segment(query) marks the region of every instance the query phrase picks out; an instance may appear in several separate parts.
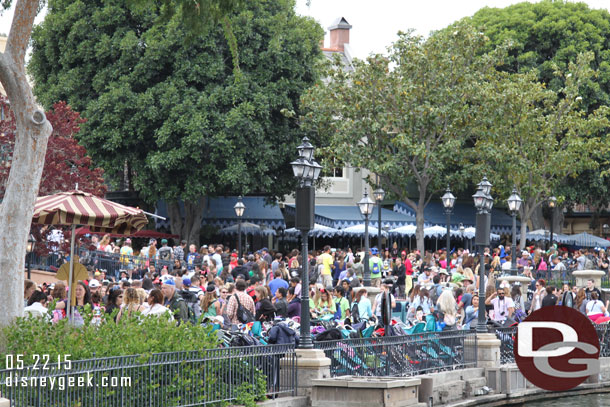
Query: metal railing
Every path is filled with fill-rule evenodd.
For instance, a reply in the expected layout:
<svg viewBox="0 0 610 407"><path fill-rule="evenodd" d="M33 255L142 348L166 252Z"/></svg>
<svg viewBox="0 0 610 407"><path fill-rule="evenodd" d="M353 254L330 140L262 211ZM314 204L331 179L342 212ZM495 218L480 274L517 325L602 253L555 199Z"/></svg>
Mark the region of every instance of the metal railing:
<svg viewBox="0 0 610 407"><path fill-rule="evenodd" d="M496 328L495 333L497 337L501 342L500 351L500 358L501 364L515 363L514 352L514 340L517 329L517 325L512 327L502 328ZM600 357L610 357L610 330L608 324L604 324L600 325L594 325L599 338L600 348Z"/></svg>
<svg viewBox="0 0 610 407"><path fill-rule="evenodd" d="M296 357L293 345L270 345L268 346L227 348L198 351L163 353L146 356L123 356L74 361L70 363L50 364L44 370L40 364L37 370L32 368L0 370L0 394L11 401L11 407L91 406L170 407L219 405L228 403L241 397L245 394L260 394L274 398L281 395L296 395Z"/></svg>
<svg viewBox="0 0 610 407"><path fill-rule="evenodd" d="M121 270L145 268L148 264L153 264L159 270L164 267L168 267L170 271L173 269L173 262L168 260L153 259L149 259L142 257L121 255L117 253L110 253L102 251L90 251L79 247L78 252L81 263L88 267L95 269L102 269L106 270L108 276L113 276L118 278ZM51 253L46 256L40 256L33 253L29 254L25 261L30 260L30 268L48 271L56 270L67 261L66 257L61 253L56 253Z"/></svg>
<svg viewBox="0 0 610 407"><path fill-rule="evenodd" d="M348 375L361 376L409 376L438 371L459 369L476 366L477 344L476 332L472 331L454 330L456 331L430 332L405 336L380 337L338 340L332 341L314 342L315 348L323 350L327 357L331 359L331 376L335 377Z"/></svg>

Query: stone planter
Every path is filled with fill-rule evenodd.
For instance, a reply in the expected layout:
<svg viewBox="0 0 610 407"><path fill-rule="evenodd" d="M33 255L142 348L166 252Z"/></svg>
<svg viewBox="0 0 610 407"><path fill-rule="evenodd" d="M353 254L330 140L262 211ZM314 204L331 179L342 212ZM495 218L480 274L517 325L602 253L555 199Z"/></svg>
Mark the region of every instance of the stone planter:
<svg viewBox="0 0 610 407"><path fill-rule="evenodd" d="M325 380L313 380L311 407L368 407L372 406L395 407L411 406L418 405L418 390L421 380L413 378L381 377L365 377L346 376Z"/></svg>

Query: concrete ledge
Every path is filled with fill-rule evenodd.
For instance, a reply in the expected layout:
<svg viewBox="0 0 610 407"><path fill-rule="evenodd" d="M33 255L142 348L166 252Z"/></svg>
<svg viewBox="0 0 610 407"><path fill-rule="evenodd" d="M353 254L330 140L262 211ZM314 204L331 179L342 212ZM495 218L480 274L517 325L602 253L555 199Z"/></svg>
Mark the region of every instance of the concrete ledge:
<svg viewBox="0 0 610 407"><path fill-rule="evenodd" d="M0 407L10 407L10 401L8 399L0 398Z"/></svg>
<svg viewBox="0 0 610 407"><path fill-rule="evenodd" d="M313 380L311 385L318 386L336 387L357 388L370 388L385 389L402 387L419 386L422 381L418 378L381 377L374 377L343 376L338 378L322 380Z"/></svg>
<svg viewBox="0 0 610 407"><path fill-rule="evenodd" d="M316 369L322 367L331 366L331 360L325 356L324 351L317 349L296 349L296 363L299 368L307 368Z"/></svg>
<svg viewBox="0 0 610 407"><path fill-rule="evenodd" d="M265 407L308 407L308 398L304 396L300 397L282 397L257 403L258 406Z"/></svg>
<svg viewBox="0 0 610 407"><path fill-rule="evenodd" d="M563 392L551 392L537 388L529 389L513 393L509 395L501 394L482 396L452 403L445 406L449 407L470 407L475 406L488 407L511 406L520 406L527 405L528 402L575 396L600 393L610 393L610 382L604 382L593 384L582 384L574 389Z"/></svg>

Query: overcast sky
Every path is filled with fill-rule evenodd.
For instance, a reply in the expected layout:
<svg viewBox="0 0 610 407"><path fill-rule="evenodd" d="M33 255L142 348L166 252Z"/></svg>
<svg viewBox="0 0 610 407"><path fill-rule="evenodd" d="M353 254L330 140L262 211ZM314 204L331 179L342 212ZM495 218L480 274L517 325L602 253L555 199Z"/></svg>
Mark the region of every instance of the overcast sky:
<svg viewBox="0 0 610 407"><path fill-rule="evenodd" d="M350 44L355 56L362 58L371 53L385 52L387 47L396 39L397 32L413 28L418 34L427 35L430 31L442 28L463 17L472 15L478 10L484 7L505 7L523 0L310 0L310 6L306 6L307 0L296 0L298 14L311 16L319 22L325 30L339 17L344 17L353 27L350 32ZM4 12L0 18L0 33L8 34L13 13L10 9ZM610 0L583 0L592 8L601 8L610 9ZM35 21L40 22L44 17L44 10ZM325 44L329 45L328 32Z"/></svg>
<svg viewBox="0 0 610 407"><path fill-rule="evenodd" d="M398 31L405 31L409 29L415 29L417 34L426 35L432 30L440 29L466 16L470 16L483 7L497 7L502 8L524 0L310 0L310 7L306 6L307 0L297 0L297 12L302 15L311 16L320 23L327 33L324 45L329 46L328 28L337 18L344 17L352 26L350 33L350 45L355 57L364 58L370 53L384 53L389 45L396 40ZM610 0L584 0L592 8L610 8Z"/></svg>

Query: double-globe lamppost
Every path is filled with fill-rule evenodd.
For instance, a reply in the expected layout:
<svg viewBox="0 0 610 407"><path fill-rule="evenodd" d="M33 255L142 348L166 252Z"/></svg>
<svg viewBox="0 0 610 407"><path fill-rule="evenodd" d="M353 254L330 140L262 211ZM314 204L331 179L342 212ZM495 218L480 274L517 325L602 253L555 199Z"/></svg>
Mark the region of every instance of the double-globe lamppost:
<svg viewBox="0 0 610 407"><path fill-rule="evenodd" d="M382 202L385 197L385 191L380 187L373 191L373 196L377 204L378 212L378 237L377 242L378 248L381 254L382 248L382 220L382 215L381 206Z"/></svg>
<svg viewBox="0 0 610 407"><path fill-rule="evenodd" d="M374 203L368 195L366 187L363 198L358 202L358 206L362 215L364 216L365 220L365 235L364 264L363 284L366 288L371 286L371 281L369 259L369 218L372 213L374 207Z"/></svg>
<svg viewBox="0 0 610 407"><path fill-rule="evenodd" d="M523 200L519 195L516 188L513 188L512 192L507 201L508 207L512 217L512 233L511 256L511 275L515 276L517 273L516 261L517 255L516 243L517 239L516 221L516 217L521 207Z"/></svg>
<svg viewBox="0 0 610 407"><path fill-rule="evenodd" d="M242 200L242 196L239 196L237 202L234 206L235 213L238 218L239 222L238 223L238 258L242 259L242 246L241 237L242 217L246 208Z"/></svg>
<svg viewBox="0 0 610 407"><path fill-rule="evenodd" d="M313 158L314 148L307 137L304 137L301 144L297 148L300 157L291 163L294 174L298 181L298 186L296 190L296 214L295 225L297 229L301 231L302 239L302 276L301 305L300 336L300 341L299 348L304 349L312 349L313 347L310 330L309 287L309 281L308 268L309 264L308 257L308 232L314 228L315 189L313 185L319 176L322 168Z"/></svg>
<svg viewBox="0 0 610 407"><path fill-rule="evenodd" d="M448 185L445 192L445 193L441 198L443 206L444 206L447 219L446 246L447 260L449 263L450 249L450 224L451 216L455 202L456 198L452 193Z"/></svg>
<svg viewBox="0 0 610 407"><path fill-rule="evenodd" d="M485 176L482 181L478 184L478 188L476 192L473 196L474 204L477 210L476 219L476 225L475 242L479 255L479 304L477 330L478 333L487 333L485 313L485 257L484 252L485 248L489 246L490 240L491 210L493 206L493 199L490 194L492 185Z"/></svg>

